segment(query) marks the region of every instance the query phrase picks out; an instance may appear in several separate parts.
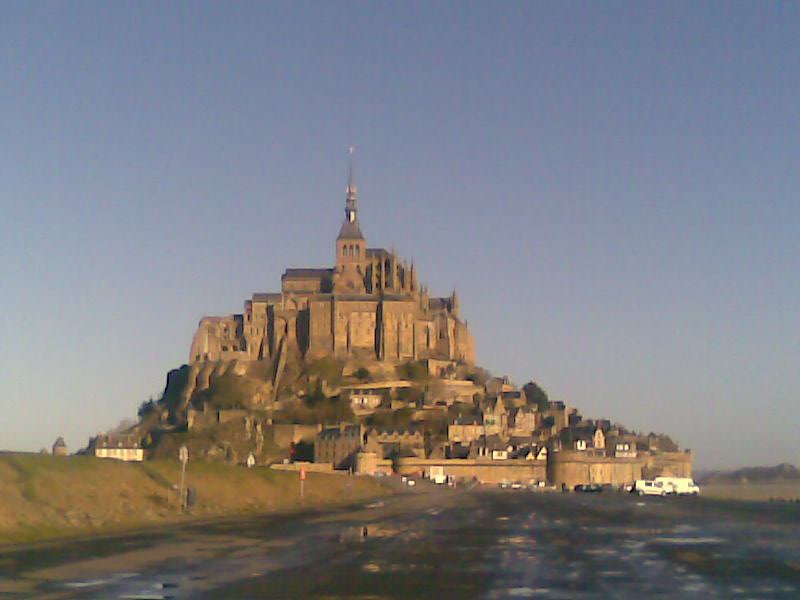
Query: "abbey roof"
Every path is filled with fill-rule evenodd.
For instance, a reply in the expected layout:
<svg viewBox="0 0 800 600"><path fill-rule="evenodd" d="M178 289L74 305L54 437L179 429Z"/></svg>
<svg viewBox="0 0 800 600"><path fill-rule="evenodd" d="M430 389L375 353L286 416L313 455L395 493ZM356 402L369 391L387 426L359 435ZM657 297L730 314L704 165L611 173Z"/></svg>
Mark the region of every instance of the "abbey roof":
<svg viewBox="0 0 800 600"><path fill-rule="evenodd" d="M364 239L357 221L348 221L346 220L341 227L337 240L347 239L358 240L362 240Z"/></svg>
<svg viewBox="0 0 800 600"><path fill-rule="evenodd" d="M328 276L332 273L333 269L327 268L287 268L283 274L282 279L292 278L293 279L315 279Z"/></svg>

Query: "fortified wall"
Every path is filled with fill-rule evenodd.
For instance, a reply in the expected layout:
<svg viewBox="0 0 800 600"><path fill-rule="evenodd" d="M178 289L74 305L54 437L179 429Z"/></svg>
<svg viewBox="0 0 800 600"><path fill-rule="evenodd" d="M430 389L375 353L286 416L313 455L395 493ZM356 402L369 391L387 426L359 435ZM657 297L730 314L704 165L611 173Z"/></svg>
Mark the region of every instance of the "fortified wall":
<svg viewBox="0 0 800 600"><path fill-rule="evenodd" d="M460 479L476 479L483 483L493 484L518 481L523 483L545 481L550 484L571 489L578 484L594 483L618 486L632 483L638 479L651 479L657 476L692 477L692 456L690 451L641 456L636 458L619 458L593 455L577 451L552 452L547 461L518 459L495 460L489 459L437 459L399 458L394 461L378 458L374 452L360 452L356 458L356 473L372 475L379 472L389 475L394 472L409 476L419 476L430 471L431 467L442 467L445 474Z"/></svg>
<svg viewBox="0 0 800 600"><path fill-rule="evenodd" d="M595 455L582 451L563 450L558 452L551 452L548 458L548 481L560 487L563 485L570 489L576 485L589 483L617 485L632 484L636 479L651 479L658 476L692 477L692 455L690 451L682 452L662 453L654 455L644 455L633 458L620 458Z"/></svg>
<svg viewBox="0 0 800 600"><path fill-rule="evenodd" d="M442 467L446 475L461 479L476 479L482 483L493 484L517 481L527 483L531 481L545 481L547 476L546 461L535 461L520 459L494 460L488 459L447 459L401 458L395 460L379 459L375 453L359 453L356 458L356 472L362 474L374 474L379 471L390 475L394 470L402 475L419 477L430 472L431 467Z"/></svg>

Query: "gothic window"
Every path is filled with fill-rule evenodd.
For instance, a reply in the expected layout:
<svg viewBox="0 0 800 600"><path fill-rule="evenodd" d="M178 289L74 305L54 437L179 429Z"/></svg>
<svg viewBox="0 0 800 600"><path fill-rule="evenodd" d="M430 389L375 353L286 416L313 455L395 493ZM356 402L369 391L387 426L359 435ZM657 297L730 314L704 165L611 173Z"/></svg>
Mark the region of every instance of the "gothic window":
<svg viewBox="0 0 800 600"><path fill-rule="evenodd" d="M356 257L360 257L360 246L356 246Z"/></svg>

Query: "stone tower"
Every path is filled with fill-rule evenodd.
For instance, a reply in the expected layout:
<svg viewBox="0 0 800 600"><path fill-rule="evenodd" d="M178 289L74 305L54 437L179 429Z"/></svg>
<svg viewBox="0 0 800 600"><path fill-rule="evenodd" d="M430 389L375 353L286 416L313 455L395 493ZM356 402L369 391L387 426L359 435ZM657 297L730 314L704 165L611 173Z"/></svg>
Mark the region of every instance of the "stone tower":
<svg viewBox="0 0 800 600"><path fill-rule="evenodd" d="M336 240L336 264L334 278L334 292L364 293L364 266L366 262L366 241L360 229L357 216L357 188L355 184L353 168L351 161L346 192L346 199L344 213L345 217Z"/></svg>

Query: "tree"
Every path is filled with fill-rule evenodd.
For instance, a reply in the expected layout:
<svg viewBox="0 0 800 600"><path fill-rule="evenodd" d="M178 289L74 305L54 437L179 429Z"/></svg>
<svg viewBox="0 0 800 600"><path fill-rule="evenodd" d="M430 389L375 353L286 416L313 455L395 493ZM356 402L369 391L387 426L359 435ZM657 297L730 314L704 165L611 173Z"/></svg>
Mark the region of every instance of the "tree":
<svg viewBox="0 0 800 600"><path fill-rule="evenodd" d="M547 409L549 404L548 394L534 381L531 381L523 386L523 391L527 400L528 404L533 404L537 405L539 411L543 411Z"/></svg>
<svg viewBox="0 0 800 600"><path fill-rule="evenodd" d="M354 373L354 377L358 379L363 382L370 381L370 372L366 368L362 366L357 369Z"/></svg>
<svg viewBox="0 0 800 600"><path fill-rule="evenodd" d="M401 379L418 382L422 382L427 381L430 377L428 370L424 363L421 361L410 361L396 366L396 372Z"/></svg>
<svg viewBox="0 0 800 600"><path fill-rule="evenodd" d="M156 402L151 397L149 400L142 403L139 408L137 412L138 417L142 418L153 411L156 407Z"/></svg>

